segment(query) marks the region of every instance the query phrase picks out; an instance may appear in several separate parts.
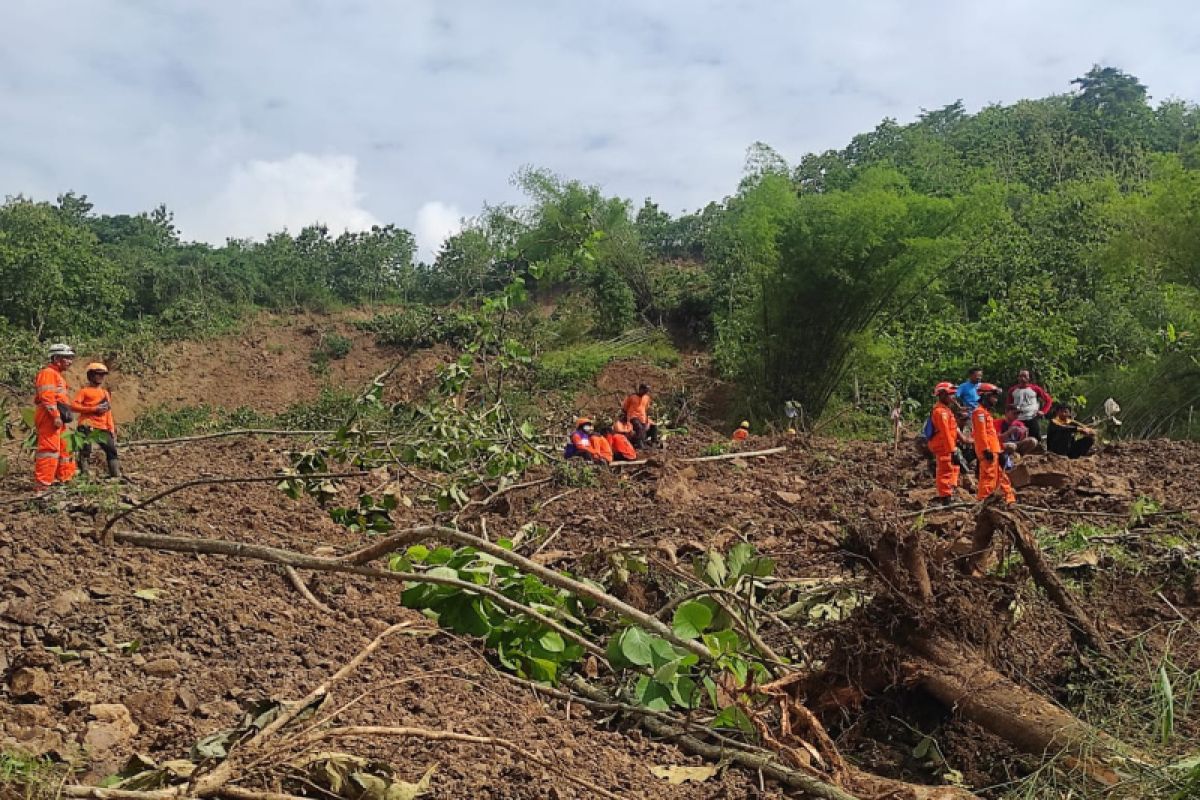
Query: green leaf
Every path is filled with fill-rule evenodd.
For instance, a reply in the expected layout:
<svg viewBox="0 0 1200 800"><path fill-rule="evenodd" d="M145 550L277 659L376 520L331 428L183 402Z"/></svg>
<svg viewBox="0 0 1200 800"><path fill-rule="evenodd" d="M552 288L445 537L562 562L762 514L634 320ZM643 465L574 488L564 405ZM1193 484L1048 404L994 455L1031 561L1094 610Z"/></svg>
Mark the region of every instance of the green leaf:
<svg viewBox="0 0 1200 800"><path fill-rule="evenodd" d="M712 622L712 612L707 606L695 600L682 603L676 610L673 617L673 630L676 635L685 640L698 639Z"/></svg>
<svg viewBox="0 0 1200 800"><path fill-rule="evenodd" d="M565 642L560 634L554 631L546 631L538 640L539 645L547 651L551 653L562 653L565 649Z"/></svg>
<svg viewBox="0 0 1200 800"><path fill-rule="evenodd" d="M746 573L745 569L753 557L755 551L753 546L745 542L739 542L730 549L727 558L728 575L732 582Z"/></svg>
<svg viewBox="0 0 1200 800"><path fill-rule="evenodd" d="M649 636L638 627L630 627L622 634L620 648L622 654L626 661L637 666L648 666L653 663L652 644Z"/></svg>
<svg viewBox="0 0 1200 800"><path fill-rule="evenodd" d="M739 706L727 706L716 716L711 724L712 728L732 728L747 733L755 733L753 724Z"/></svg>
<svg viewBox="0 0 1200 800"><path fill-rule="evenodd" d="M409 547L406 552L406 556L412 563L421 563L426 561L430 555L430 551L428 547L422 544L418 544Z"/></svg>

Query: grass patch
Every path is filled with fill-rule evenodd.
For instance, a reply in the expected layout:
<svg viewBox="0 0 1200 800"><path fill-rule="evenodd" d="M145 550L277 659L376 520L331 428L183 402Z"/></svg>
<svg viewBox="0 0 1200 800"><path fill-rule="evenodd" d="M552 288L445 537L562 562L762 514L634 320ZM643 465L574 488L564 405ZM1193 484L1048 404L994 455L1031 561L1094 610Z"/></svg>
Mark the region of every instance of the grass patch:
<svg viewBox="0 0 1200 800"><path fill-rule="evenodd" d="M65 767L46 758L33 757L15 750L0 751L0 798L7 800L31 800L57 797L59 793L59 786L63 783L66 771Z"/></svg>
<svg viewBox="0 0 1200 800"><path fill-rule="evenodd" d="M373 333L378 344L385 346L416 347L428 347L440 343L446 343L462 346L474 340L479 328L479 317L468 312L448 308L440 309L418 303L386 314L378 314L368 320L355 323L356 328Z"/></svg>
<svg viewBox="0 0 1200 800"><path fill-rule="evenodd" d="M640 332L609 341L583 343L545 352L537 361L537 382L540 388L555 389L570 389L589 383L610 363L618 360L635 358L645 360L657 366L667 368L677 366L680 355L664 334L658 332L648 333Z"/></svg>

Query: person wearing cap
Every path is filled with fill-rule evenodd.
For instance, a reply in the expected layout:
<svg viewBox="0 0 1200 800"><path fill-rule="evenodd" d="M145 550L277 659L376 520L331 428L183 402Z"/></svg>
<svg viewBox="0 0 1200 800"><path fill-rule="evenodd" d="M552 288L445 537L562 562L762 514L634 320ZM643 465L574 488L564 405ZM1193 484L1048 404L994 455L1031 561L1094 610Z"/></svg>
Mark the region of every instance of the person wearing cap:
<svg viewBox="0 0 1200 800"><path fill-rule="evenodd" d="M576 419L576 426L570 437L569 441L564 450L564 458L569 459L579 457L588 462L599 461L600 458L593 444L594 427L591 419L586 417Z"/></svg>
<svg viewBox="0 0 1200 800"><path fill-rule="evenodd" d="M109 369L102 363L94 362L87 365L86 372L88 384L75 395L74 402L80 413L78 431L87 438L80 451L79 472L87 475L93 440L105 454L109 477L121 478L121 470L116 444L116 429L111 407L111 394L102 386Z"/></svg>
<svg viewBox="0 0 1200 800"><path fill-rule="evenodd" d="M64 374L73 362L76 352L66 343L56 343L49 348L49 363L37 373L34 383L35 387L34 400L35 407L34 422L37 438L34 469L35 491L45 491L57 482L64 483L72 479L76 472L76 465L67 445L65 435L69 423L73 421L73 413L80 410L72 403Z"/></svg>
<svg viewBox="0 0 1200 800"><path fill-rule="evenodd" d="M941 382L933 389L936 402L930 417L930 434L927 446L935 459L936 473L936 487L938 502L947 505L951 502L954 490L959 481L959 467L956 458L959 431L956 418L951 404L955 396L956 388L951 382Z"/></svg>
<svg viewBox="0 0 1200 800"><path fill-rule="evenodd" d="M748 420L743 420L738 428L734 432L731 437L733 442L745 442L749 435L750 424Z"/></svg>
<svg viewBox="0 0 1200 800"><path fill-rule="evenodd" d="M984 500L998 489L1002 491L1006 503L1012 504L1017 499L1002 462L1003 452L992 411L998 404L1001 394L1001 388L989 383L980 383L978 389L979 404L971 413L972 433L979 471L977 491L977 500Z"/></svg>

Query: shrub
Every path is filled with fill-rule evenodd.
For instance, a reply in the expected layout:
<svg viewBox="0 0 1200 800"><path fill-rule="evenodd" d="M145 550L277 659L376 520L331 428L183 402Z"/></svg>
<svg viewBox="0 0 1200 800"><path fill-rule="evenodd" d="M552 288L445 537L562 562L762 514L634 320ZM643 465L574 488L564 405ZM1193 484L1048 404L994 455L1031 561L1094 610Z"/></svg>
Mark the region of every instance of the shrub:
<svg viewBox="0 0 1200 800"><path fill-rule="evenodd" d="M479 327L479 319L473 314L459 310L437 309L424 305L415 304L391 313L377 315L371 319L356 324L359 329L374 333L378 344L388 346L415 347L427 347L439 343L447 343L453 345L464 345L474 339Z"/></svg>
<svg viewBox="0 0 1200 800"><path fill-rule="evenodd" d="M542 356L537 365L537 383L543 388L573 388L591 381L610 363L618 359L641 358L663 368L678 365L679 353L662 333L656 332L650 333L638 332L633 335L610 341L585 343L547 352Z"/></svg>

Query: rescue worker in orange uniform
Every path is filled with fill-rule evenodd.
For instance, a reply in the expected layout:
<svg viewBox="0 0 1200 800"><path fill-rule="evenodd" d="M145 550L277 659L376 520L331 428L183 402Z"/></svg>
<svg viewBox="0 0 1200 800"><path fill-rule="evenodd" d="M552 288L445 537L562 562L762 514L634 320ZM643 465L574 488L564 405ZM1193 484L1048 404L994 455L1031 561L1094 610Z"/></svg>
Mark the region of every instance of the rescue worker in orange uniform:
<svg viewBox="0 0 1200 800"><path fill-rule="evenodd" d="M958 427L952 403L957 387L949 382L941 382L933 389L936 402L931 414L932 435L929 439L927 445L935 459L936 471L936 485L938 502L948 506L959 480L959 467L957 460Z"/></svg>
<svg viewBox="0 0 1200 800"><path fill-rule="evenodd" d="M64 435L75 411L63 373L69 368L75 356L73 349L67 344L53 344L49 351L50 363L39 371L35 379L35 411L34 422L37 435L34 472L36 491L45 491L57 482L66 483L76 474L76 466Z"/></svg>
<svg viewBox="0 0 1200 800"><path fill-rule="evenodd" d="M608 465L613 461L614 455L611 444L607 438L603 431L597 431L591 437L591 443L596 461Z"/></svg>
<svg viewBox="0 0 1200 800"><path fill-rule="evenodd" d="M629 395L625 398L622 409L626 418L634 428L633 444L640 449L645 446L647 442L659 444L658 429L649 416L649 409L652 402L649 385L641 384L638 388L637 392Z"/></svg>
<svg viewBox="0 0 1200 800"><path fill-rule="evenodd" d="M742 442L746 441L749 435L750 423L744 420L731 436L733 442Z"/></svg>
<svg viewBox="0 0 1200 800"><path fill-rule="evenodd" d="M627 434L618 430L617 425L620 423L614 423L613 429L606 434L606 438L613 452L613 459L616 461L636 461L638 457L637 451L633 446ZM632 429L630 425L630 434Z"/></svg>
<svg viewBox="0 0 1200 800"><path fill-rule="evenodd" d="M109 371L103 363L94 362L87 365L86 374L89 384L75 395L74 404L79 411L78 431L89 439L80 450L78 467L81 474L86 474L92 450L92 439L96 439L96 443L105 454L109 477L121 478L120 462L116 446L116 429L111 407L111 394L102 384Z"/></svg>
<svg viewBox="0 0 1200 800"><path fill-rule="evenodd" d="M587 463L599 460L593 444L594 436L594 427L591 419L582 417L576 420L576 426L564 451L564 458L569 459L577 457L583 458Z"/></svg>
<svg viewBox="0 0 1200 800"><path fill-rule="evenodd" d="M998 402L1001 394L1000 388L990 383L981 383L978 388L979 404L971 413L972 432L979 470L977 493L977 499L984 500L999 488L1003 493L1006 503L1015 503L1016 497L1002 462L1003 449L998 436L992 413Z"/></svg>

